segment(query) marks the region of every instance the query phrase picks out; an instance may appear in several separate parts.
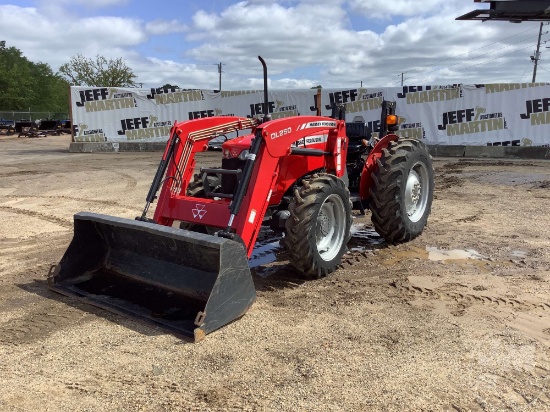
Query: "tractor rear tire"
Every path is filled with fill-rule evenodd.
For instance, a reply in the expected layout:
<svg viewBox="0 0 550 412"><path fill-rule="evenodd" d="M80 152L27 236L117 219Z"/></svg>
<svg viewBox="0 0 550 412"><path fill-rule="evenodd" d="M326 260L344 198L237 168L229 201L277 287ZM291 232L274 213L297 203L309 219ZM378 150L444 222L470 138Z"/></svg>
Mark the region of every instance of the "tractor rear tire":
<svg viewBox="0 0 550 412"><path fill-rule="evenodd" d="M293 199L289 206L290 217L286 220L284 244L289 253L290 264L307 277L318 277L325 276L336 269L341 262L342 255L346 252L348 242L350 238L351 218L351 206L349 190L341 179L331 174L319 174L308 180L303 182L303 186L295 190Z"/></svg>
<svg viewBox="0 0 550 412"><path fill-rule="evenodd" d="M187 190L187 196L196 197L204 197L205 195L204 188L201 176L199 174L195 174L193 180L189 184ZM215 177L211 175L207 176L207 180L211 188L214 190L221 186L221 175L216 174Z"/></svg>
<svg viewBox="0 0 550 412"><path fill-rule="evenodd" d="M381 158L377 160L377 168L372 174L373 185L370 190L371 198L369 206L372 213L371 220L377 232L389 242L402 242L410 240L421 234L426 224L431 210L434 188L434 175L431 156L426 145L421 141L414 139L401 139L395 142L390 142L389 146L383 150Z"/></svg>

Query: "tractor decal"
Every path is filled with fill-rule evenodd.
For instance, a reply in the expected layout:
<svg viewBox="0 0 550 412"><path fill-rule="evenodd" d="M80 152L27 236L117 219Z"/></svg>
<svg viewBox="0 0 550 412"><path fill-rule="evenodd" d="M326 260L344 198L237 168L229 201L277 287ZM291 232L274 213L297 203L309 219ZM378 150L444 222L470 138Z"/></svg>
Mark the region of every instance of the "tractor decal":
<svg viewBox="0 0 550 412"><path fill-rule="evenodd" d="M300 126L299 126L297 130L301 130L310 128L321 127L336 127L336 122L324 121L321 121L317 122L311 122L305 123Z"/></svg>
<svg viewBox="0 0 550 412"><path fill-rule="evenodd" d="M199 217L199 219L202 219L207 212L205 208L207 206L203 204L196 204L196 206L193 210L192 208L193 217L195 218Z"/></svg>
<svg viewBox="0 0 550 412"><path fill-rule="evenodd" d="M324 134L322 135L317 135L304 138L300 139L293 143L293 146L301 146L309 144L326 143L328 139L328 134Z"/></svg>

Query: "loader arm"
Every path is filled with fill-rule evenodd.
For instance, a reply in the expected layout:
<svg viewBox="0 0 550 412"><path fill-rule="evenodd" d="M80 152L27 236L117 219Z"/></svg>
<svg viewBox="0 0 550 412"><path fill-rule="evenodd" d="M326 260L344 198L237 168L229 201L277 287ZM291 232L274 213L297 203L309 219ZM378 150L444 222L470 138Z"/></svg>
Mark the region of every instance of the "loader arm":
<svg viewBox="0 0 550 412"><path fill-rule="evenodd" d="M185 193L194 173L195 165L195 153L208 150L208 141L220 135L239 130L252 129L259 123L256 119L229 116L219 117L199 119L177 123L173 126L163 160L163 162L172 143L173 148L168 164L157 206L153 220L157 223L167 226L171 226L174 220L169 213L161 213L167 209L170 198ZM158 175L162 165L162 161L156 174Z"/></svg>
<svg viewBox="0 0 550 412"><path fill-rule="evenodd" d="M248 257L250 257L271 197L279 178L281 160L289 155L302 156L324 156L326 171L340 177L344 174L347 145L347 139L345 133L345 122L335 120L331 118L310 116L298 116L298 117L278 119L264 124L257 128L256 135L262 135L262 146L256 160L251 179L240 209L235 219L233 229L243 240L246 248ZM291 147L294 142L321 131L328 132L328 140L326 149L322 155L315 149L300 149Z"/></svg>
<svg viewBox="0 0 550 412"><path fill-rule="evenodd" d="M174 149L174 160L168 168L166 176L171 177L180 174L181 178L165 178L154 217L155 222L169 226L176 220L203 224L228 229L222 233L226 236L232 234L244 244L248 257L251 254L272 193L279 179L280 159L290 155L301 156L323 156L325 160L325 169L339 177L344 173L347 144L344 122L325 117L299 116L271 121L256 127L251 119L235 118L225 118L226 122L220 121L215 125L204 121L200 124L195 121L183 122L176 125L173 132L180 137ZM191 197L186 195L186 188L193 175L195 165L194 154L203 149L206 139L216 132L230 128L243 128L248 126L254 128L255 137L251 147L257 151L249 156L233 199L219 199ZM291 147L294 142L318 132L326 132L328 136L326 150ZM208 126L208 130L198 129L201 125Z"/></svg>

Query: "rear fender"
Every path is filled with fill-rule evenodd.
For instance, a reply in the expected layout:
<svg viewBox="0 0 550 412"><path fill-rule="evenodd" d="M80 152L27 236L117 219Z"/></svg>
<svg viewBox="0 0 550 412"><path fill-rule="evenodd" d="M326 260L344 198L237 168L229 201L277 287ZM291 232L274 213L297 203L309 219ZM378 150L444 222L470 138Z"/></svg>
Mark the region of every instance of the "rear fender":
<svg viewBox="0 0 550 412"><path fill-rule="evenodd" d="M270 205L278 205L287 191L302 177L318 170L324 170L341 178L345 171L345 162L348 146L344 122L333 118L312 116L296 116L296 117L277 119L260 126L263 135L268 157L278 159L277 166L278 178L269 199ZM291 150L295 147L321 150L327 152L325 156L290 155Z"/></svg>
<svg viewBox="0 0 550 412"><path fill-rule="evenodd" d="M378 141L374 147L370 152L366 160L361 174L360 187L359 193L361 200L367 200L370 198L370 194L369 190L372 186L372 173L378 168L377 161L382 155L383 150L387 148L392 141L396 141L400 138L394 134L388 134Z"/></svg>
<svg viewBox="0 0 550 412"><path fill-rule="evenodd" d="M271 201L274 191L280 192L277 185L280 180L281 172L281 163L288 159L294 142L318 133L328 133L327 142L324 149L329 154L318 157L312 156L322 161L324 167L338 176L342 176L346 161L338 163L338 158L345 159L347 147L344 122L329 118L309 116L298 116L296 117L279 119L264 123L256 129L256 133L261 133L262 138L262 147L255 160L254 171L249 182L247 194L244 196L240 211L235 218L233 227L236 233L241 236L246 245L248 256L250 256L267 208ZM295 155L296 158L304 160L311 156ZM337 171L340 165L341 170Z"/></svg>

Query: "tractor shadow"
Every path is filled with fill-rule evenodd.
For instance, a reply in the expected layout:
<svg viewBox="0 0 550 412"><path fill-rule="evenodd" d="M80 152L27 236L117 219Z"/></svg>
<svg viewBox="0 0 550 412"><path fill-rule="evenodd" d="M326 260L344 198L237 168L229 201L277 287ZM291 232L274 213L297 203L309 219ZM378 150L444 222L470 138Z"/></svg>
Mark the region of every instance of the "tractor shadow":
<svg viewBox="0 0 550 412"><path fill-rule="evenodd" d="M262 230L259 235L249 263L255 286L257 291L264 292L289 288L296 288L310 280L293 268L289 261L289 255L282 243L284 236L281 234L277 234L270 230ZM377 233L364 216L355 216L351 228L351 238L347 245L348 252L343 256L340 268L345 268L366 258L376 250L386 248L389 244Z"/></svg>
<svg viewBox="0 0 550 412"><path fill-rule="evenodd" d="M191 343L193 340L185 336L180 336L165 330L160 327L135 318L130 318L92 305L84 301L71 297L60 294L49 289L47 279L34 279L29 282L15 285L26 292L39 296L47 301L52 301L64 304L60 307L48 305L48 316L53 312L57 313L66 320L59 325L59 329L74 327L81 324L82 320L92 321L95 317L104 319L112 323L119 325L146 336L156 336L168 334L174 335ZM65 305L75 310L66 310ZM81 313L85 314L84 318Z"/></svg>

